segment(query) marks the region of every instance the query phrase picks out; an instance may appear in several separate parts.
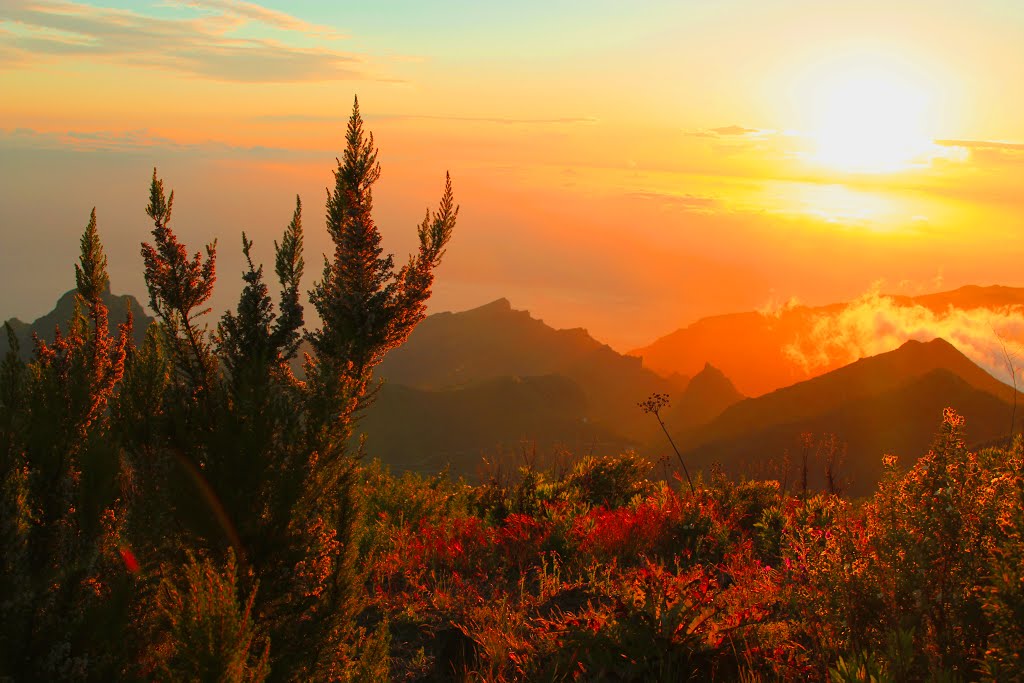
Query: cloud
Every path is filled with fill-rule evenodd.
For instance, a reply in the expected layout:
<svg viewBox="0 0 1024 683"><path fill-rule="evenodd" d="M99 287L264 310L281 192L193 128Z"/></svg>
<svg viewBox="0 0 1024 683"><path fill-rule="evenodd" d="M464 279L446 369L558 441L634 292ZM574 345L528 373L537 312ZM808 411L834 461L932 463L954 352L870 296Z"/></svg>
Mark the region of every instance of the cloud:
<svg viewBox="0 0 1024 683"><path fill-rule="evenodd" d="M996 309L978 308L965 310L950 307L944 311L937 312L919 304L901 305L894 298L871 291L835 314L823 314L814 320L810 333L783 348L786 356L809 373L822 369L846 364L861 358L894 350L909 340L928 341L940 337L951 343L969 358L997 378L1008 381L1009 375L1003 350L1004 339L1007 352L1018 357L1014 363L1019 374L1024 365L1020 356L1020 343L1024 338L1024 306L1016 305Z"/></svg>
<svg viewBox="0 0 1024 683"><path fill-rule="evenodd" d="M686 134L692 137L718 138L727 137L739 137L759 135L772 132L770 131L763 131L759 129L749 128L737 125L730 125L707 129L703 129Z"/></svg>
<svg viewBox="0 0 1024 683"><path fill-rule="evenodd" d="M936 140L935 144L942 147L956 149L968 154L972 161L984 163L1009 164L1015 164L1024 163L1024 144L1000 141L966 140L946 139L948 140Z"/></svg>
<svg viewBox="0 0 1024 683"><path fill-rule="evenodd" d="M728 126L720 127L711 129L712 132L720 136L731 136L752 134L759 132L757 129L746 128L738 125L730 125Z"/></svg>
<svg viewBox="0 0 1024 683"><path fill-rule="evenodd" d="M1012 143L1000 141L983 141L961 140L936 140L935 143L942 146L953 147L960 147L972 150L984 149L989 150L998 150L1024 153L1024 144L1020 143Z"/></svg>
<svg viewBox="0 0 1024 683"><path fill-rule="evenodd" d="M241 0L173 0L179 4L199 9L211 9L239 16L287 31L292 31L334 39L339 39L343 37L330 27L310 23L285 13Z"/></svg>
<svg viewBox="0 0 1024 683"><path fill-rule="evenodd" d="M54 61L89 58L118 64L156 67L216 80L244 82L286 82L376 78L367 73L365 62L357 55L323 47L301 47L266 38L238 37L237 32L251 24L292 34L291 38L336 37L328 28L310 24L292 16L239 0L217 0L185 3L186 8L205 8L189 18L163 18L126 10L100 7L64 0L5 0L0 6L0 65L22 65L45 59Z"/></svg>
<svg viewBox="0 0 1024 683"><path fill-rule="evenodd" d="M146 152L156 149L165 152L224 157L239 157L269 159L304 157L331 157L331 152L324 150L296 150L263 146L237 146L215 141L185 143L155 134L145 129L129 131L84 131L42 132L26 128L0 129L0 150L53 150L77 152L108 152L131 153Z"/></svg>
<svg viewBox="0 0 1024 683"><path fill-rule="evenodd" d="M591 124L597 123L599 119L592 117L531 118L485 117L464 117L420 115L384 115L371 118L375 120L428 120L487 123L506 125L568 125Z"/></svg>
<svg viewBox="0 0 1024 683"><path fill-rule="evenodd" d="M581 125L598 123L599 119L592 117L527 118L495 117L473 117L430 115L400 114L368 114L363 117L368 121L413 121L418 120L481 123L505 125ZM291 123L296 122L333 122L346 120L348 116L328 115L288 114L284 115L266 115L254 117L254 120Z"/></svg>
<svg viewBox="0 0 1024 683"><path fill-rule="evenodd" d="M720 203L715 198L688 194L678 194L666 192L647 191L629 193L628 197L644 200L661 202L663 206L679 208L696 213L713 213Z"/></svg>
<svg viewBox="0 0 1024 683"><path fill-rule="evenodd" d="M783 314L791 311L803 305L802 301L798 297L794 296L784 300L780 298L773 292L765 304L755 310L766 318L772 318L779 319Z"/></svg>

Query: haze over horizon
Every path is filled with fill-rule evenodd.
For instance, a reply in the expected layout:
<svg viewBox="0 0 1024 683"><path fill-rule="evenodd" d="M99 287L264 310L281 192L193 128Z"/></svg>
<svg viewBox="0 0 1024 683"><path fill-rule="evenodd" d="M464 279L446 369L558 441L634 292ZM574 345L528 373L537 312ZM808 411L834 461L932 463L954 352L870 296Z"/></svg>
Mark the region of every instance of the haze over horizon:
<svg viewBox="0 0 1024 683"><path fill-rule="evenodd" d="M504 6L455 2L342 5L314 2L84 2L8 0L0 9L0 88L12 95L0 103L0 316L34 320L71 286L79 235L95 205L115 290L144 298L139 242L147 239L146 188L154 165L176 194L175 228L192 251L219 239L219 279L213 303L215 315L234 305L241 283L240 231L255 239L257 259L270 263L273 242L290 218L296 192L304 199L310 264L327 248L322 205L354 94L381 150L384 171L374 199L386 246L401 259L414 247L414 229L450 171L463 214L431 300L431 311L464 310L502 297L558 328L585 327L597 338L625 352L705 315L782 305L794 297L812 306L856 299L868 291L913 295L971 284L1024 285L1020 274L1024 137L1021 96L1008 87L1024 70L1019 44L1024 6L1008 0L937 6L931 2L831 4L729 0L713 3L647 2L643 12L616 2L525 2Z"/></svg>

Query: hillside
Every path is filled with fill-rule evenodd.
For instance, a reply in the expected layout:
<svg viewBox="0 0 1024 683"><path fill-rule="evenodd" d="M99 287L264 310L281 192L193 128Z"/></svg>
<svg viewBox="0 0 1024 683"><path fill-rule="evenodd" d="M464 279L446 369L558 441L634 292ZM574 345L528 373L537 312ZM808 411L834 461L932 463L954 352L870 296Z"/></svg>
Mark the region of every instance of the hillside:
<svg viewBox="0 0 1024 683"><path fill-rule="evenodd" d="M736 403L707 424L690 430L672 425L678 443L695 467L706 468L716 461L732 472L754 472L776 476L785 451L797 452L799 435L807 431L818 437L832 433L848 446L844 471L849 479L851 493L864 494L874 487L881 473L881 454L890 453L906 458L927 451L944 408L950 405L967 418L971 443L990 442L1009 433L1014 390L989 375L944 340L938 339L927 343L909 341L895 351L864 359L826 374L765 395Z"/></svg>
<svg viewBox="0 0 1024 683"><path fill-rule="evenodd" d="M505 298L465 312L431 314L413 332L406 344L390 352L376 373L389 382L423 390L451 389L503 377L561 375L578 385L586 401L587 418L611 431L635 438L644 433L645 419L635 405L653 392L678 393L686 386L685 377L667 379L642 366L640 358L620 354L591 337L583 328L557 330L534 318L526 311L515 310Z"/></svg>
<svg viewBox="0 0 1024 683"><path fill-rule="evenodd" d="M629 353L642 357L644 366L666 375L677 373L692 375L707 361L720 368L733 380L740 391L749 396L757 396L817 376L841 366L838 358L812 370L806 370L787 353L787 347L811 336L814 326L823 319L840 314L851 304L838 303L819 307L793 306L769 313L751 311L704 318ZM896 306L919 305L939 315L951 308L966 311L982 308L996 310L1020 306L1024 315L1024 288L967 286L955 290L912 297L890 296Z"/></svg>
<svg viewBox="0 0 1024 683"><path fill-rule="evenodd" d="M524 450L536 450L541 457L551 456L556 448L563 447L577 454L589 452L614 453L631 445L628 441L589 422L586 396L576 383L562 376L502 377L484 380L462 387L433 390L386 384L360 423L359 431L367 434L367 453L398 470L431 473L450 467L453 476L478 477L484 456L493 461L500 456L517 456ZM519 457L501 459L517 466L523 464Z"/></svg>

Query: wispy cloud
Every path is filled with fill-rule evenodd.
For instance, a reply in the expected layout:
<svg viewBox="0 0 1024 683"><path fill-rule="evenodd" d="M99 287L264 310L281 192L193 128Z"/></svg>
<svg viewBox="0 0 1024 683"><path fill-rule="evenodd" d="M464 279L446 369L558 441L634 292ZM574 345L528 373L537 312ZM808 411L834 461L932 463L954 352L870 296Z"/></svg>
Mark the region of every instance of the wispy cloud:
<svg viewBox="0 0 1024 683"><path fill-rule="evenodd" d="M783 314L788 312L803 305L800 299L796 296L792 296L787 299L781 299L773 291L768 300L760 307L756 309L763 317L779 319Z"/></svg>
<svg viewBox="0 0 1024 683"><path fill-rule="evenodd" d="M297 150L264 146L238 146L216 141L182 142L156 134L148 130L112 131L82 131L42 132L26 128L0 129L0 150L58 150L68 152L115 152L128 154L158 150L165 152L205 156L273 159L307 157L321 157L330 158L331 152L327 150Z"/></svg>
<svg viewBox="0 0 1024 683"><path fill-rule="evenodd" d="M972 150L982 149L1024 153L1024 144L999 141L952 140L935 140L936 144L949 147L960 147Z"/></svg>
<svg viewBox="0 0 1024 683"><path fill-rule="evenodd" d="M717 199L711 197L688 194L652 191L641 191L628 194L629 197L648 201L658 202L667 207L680 208L684 210L699 213L712 213L720 207Z"/></svg>
<svg viewBox="0 0 1024 683"><path fill-rule="evenodd" d="M721 138L739 137L761 135L773 132L759 129L745 127L738 125L728 125L719 127L694 131L686 134L692 137Z"/></svg>
<svg viewBox="0 0 1024 683"><path fill-rule="evenodd" d="M756 129L747 128L737 125L730 125L728 126L720 127L711 129L711 132L721 136L727 136L746 135L760 132Z"/></svg>
<svg viewBox="0 0 1024 683"><path fill-rule="evenodd" d="M294 16L253 3L240 0L171 0L178 4L200 9L206 9L239 16L254 21L288 31L293 31L331 39L339 39L344 37L331 27L309 23Z"/></svg>
<svg viewBox="0 0 1024 683"><path fill-rule="evenodd" d="M1005 380L1009 380L1003 346L1005 339L1007 350L1013 352L1024 337L1024 306L1009 306L997 309L975 308L967 310L952 308L937 312L920 304L902 305L894 299L872 291L835 313L822 315L814 321L811 331L783 349L787 356L806 371L845 364L861 358L890 351L910 340L927 341L940 337L950 342L969 358L995 376Z"/></svg>
<svg viewBox="0 0 1024 683"><path fill-rule="evenodd" d="M1001 141L969 140L962 140L950 139L948 140L936 140L935 144L942 147L959 149L969 154L971 161L985 163L1010 164L1024 163L1024 143L1017 143Z"/></svg>
<svg viewBox="0 0 1024 683"><path fill-rule="evenodd" d="M374 78L361 56L327 47L304 47L266 38L238 37L238 30L251 24L284 32L303 38L337 38L330 28L314 25L287 14L239 0L216 0L182 3L197 12L190 18L164 18L127 10L101 7L64 0L5 0L0 5L0 66L16 66L45 58L53 61L88 58L125 65L158 67L210 79L246 82L279 82Z"/></svg>
<svg viewBox="0 0 1024 683"><path fill-rule="evenodd" d="M432 115L402 114L368 114L363 117L368 121L416 121L420 120L446 122L480 123L502 125L521 125L525 126L544 125L560 126L565 125L583 125L599 123L599 119L592 117L521 118L507 117L475 117ZM254 117L253 120L290 123L305 122L334 122L346 119L348 115L341 116L334 115L286 114L284 115L265 115Z"/></svg>

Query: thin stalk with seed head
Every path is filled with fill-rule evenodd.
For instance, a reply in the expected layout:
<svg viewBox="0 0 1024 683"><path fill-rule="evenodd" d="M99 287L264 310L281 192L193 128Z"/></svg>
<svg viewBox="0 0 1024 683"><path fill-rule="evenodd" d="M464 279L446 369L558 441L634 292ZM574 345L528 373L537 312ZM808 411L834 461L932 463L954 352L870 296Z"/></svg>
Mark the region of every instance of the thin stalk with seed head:
<svg viewBox="0 0 1024 683"><path fill-rule="evenodd" d="M656 393L651 395L648 399L638 404L643 412L654 414L662 430L666 436L676 455L679 461L690 488L692 494L696 492L687 468L680 452L660 416L660 410L668 406L668 395Z"/></svg>

